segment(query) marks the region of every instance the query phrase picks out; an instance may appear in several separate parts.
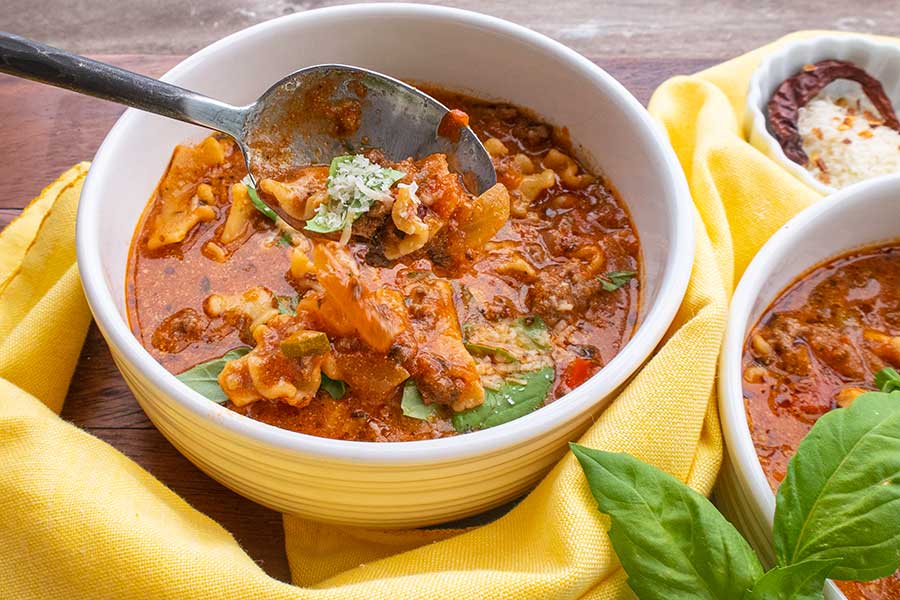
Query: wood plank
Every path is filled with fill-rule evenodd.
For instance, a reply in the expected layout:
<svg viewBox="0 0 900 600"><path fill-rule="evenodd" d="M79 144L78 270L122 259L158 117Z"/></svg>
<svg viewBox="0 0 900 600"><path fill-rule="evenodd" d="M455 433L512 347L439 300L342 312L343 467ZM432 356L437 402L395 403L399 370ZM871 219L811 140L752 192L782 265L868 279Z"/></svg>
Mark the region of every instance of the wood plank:
<svg viewBox="0 0 900 600"><path fill-rule="evenodd" d="M8 225L21 211L21 209L10 209L0 209L0 231Z"/></svg>
<svg viewBox="0 0 900 600"><path fill-rule="evenodd" d="M5 75L0 75L0 126L9 158L0 162L0 177L3 193L0 197L0 208L22 208L60 173L75 163L92 158L108 130L125 109L118 105ZM150 76L160 76L180 60L179 56L119 56L98 58Z"/></svg>
<svg viewBox="0 0 900 600"><path fill-rule="evenodd" d="M741 0L716 0L643 1L623 0L555 0L551 2L531 2L503 0L419 0L426 3L453 6L503 18L548 35L586 55L625 55L645 57L703 57L738 54L799 29L833 29L900 35L900 5L894 0L867 0L863 3L832 0L795 0L791 2L749 2ZM3 29L83 53L131 53L182 54L192 52L230 33L262 21L323 6L345 4L348 0L195 0L191 2L176 0L119 0L112 11L108 3L83 1L71 4L50 0L3 0ZM74 6L77 10L62 10L61 6Z"/></svg>

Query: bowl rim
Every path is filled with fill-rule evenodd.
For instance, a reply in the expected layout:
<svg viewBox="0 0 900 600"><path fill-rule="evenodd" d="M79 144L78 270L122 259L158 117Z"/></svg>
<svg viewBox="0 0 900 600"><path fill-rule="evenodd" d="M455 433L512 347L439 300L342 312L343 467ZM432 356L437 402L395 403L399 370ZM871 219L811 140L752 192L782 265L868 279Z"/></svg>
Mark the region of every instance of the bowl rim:
<svg viewBox="0 0 900 600"><path fill-rule="evenodd" d="M374 16L412 17L474 26L522 41L563 59L608 93L610 101L633 119L636 135L642 135L657 152L656 158L662 166L663 189L671 189L673 218L669 226L671 247L662 272L662 280L656 302L650 307L632 337L614 358L588 382L553 403L513 421L489 429L446 438L392 443L378 443L329 439L282 429L246 417L208 400L179 381L146 352L119 313L103 272L98 241L103 172L116 164L111 150L123 142L123 131L139 113L134 109L126 110L103 140L84 184L76 222L76 249L84 290L96 322L108 343L121 353L122 360L139 371L161 393L210 424L229 430L232 434L289 453L345 461L357 461L385 465L409 465L433 462L443 463L483 455L522 445L575 419L618 388L643 365L670 326L686 291L692 268L694 251L693 204L682 169L663 131L644 108L617 80L580 54L558 42L522 26L481 13L439 6L393 3L325 7L272 19L239 31L217 41L183 60L160 79L170 81L182 75L221 49L246 39L268 35L273 31L293 28L296 23L335 18L356 19Z"/></svg>
<svg viewBox="0 0 900 600"><path fill-rule="evenodd" d="M900 45L883 40L875 40L860 34L832 34L816 34L802 39L787 42L764 58L754 71L749 83L745 110L749 116L748 123L750 130L756 132L764 142L770 156L774 157L793 175L820 193L827 195L838 192L841 188L823 184L803 167L786 156L780 144L768 129L768 120L762 108L768 104L769 98L763 98L762 82L775 63L788 59L797 49L819 46L830 48L837 46L857 46L863 48L868 54L876 54L880 52L894 52L896 60L900 61Z"/></svg>
<svg viewBox="0 0 900 600"><path fill-rule="evenodd" d="M900 173L878 177L848 186L820 200L798 213L772 235L757 253L743 274L733 294L719 365L718 405L727 458L736 476L740 493L749 495L750 504L755 514L746 516L752 519L762 519L766 529L770 534L775 510L775 494L770 488L751 437L743 396L742 367L743 350L754 305L773 271L778 270L786 258L794 252L801 233L835 219L833 213L842 208L864 202L867 197L889 190L900 190ZM789 282L788 286L805 273L830 258L826 258L808 266ZM854 249L834 249L827 257L834 258ZM887 241L883 239L874 239L857 247L862 248ZM786 286L772 298L776 298L785 290ZM841 593L834 587L833 592Z"/></svg>

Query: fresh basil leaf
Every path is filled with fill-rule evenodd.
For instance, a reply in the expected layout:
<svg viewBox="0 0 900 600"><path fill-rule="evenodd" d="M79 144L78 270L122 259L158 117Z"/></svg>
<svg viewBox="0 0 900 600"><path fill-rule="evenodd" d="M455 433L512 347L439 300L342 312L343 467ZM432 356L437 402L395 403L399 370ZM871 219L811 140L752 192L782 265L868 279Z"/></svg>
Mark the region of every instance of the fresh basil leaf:
<svg viewBox="0 0 900 600"><path fill-rule="evenodd" d="M515 356L505 349L478 343L470 342L464 342L464 346L471 355L476 357L485 356L495 356L502 359L506 362L513 363L518 362Z"/></svg>
<svg viewBox="0 0 900 600"><path fill-rule="evenodd" d="M900 391L900 374L894 369L890 367L886 367L875 374L875 384L882 392L889 393L895 391Z"/></svg>
<svg viewBox="0 0 900 600"><path fill-rule="evenodd" d="M260 199L257 191L249 175L241 181L246 185L251 202L258 211L274 222L277 222L278 217L277 213L268 206Z"/></svg>
<svg viewBox="0 0 900 600"><path fill-rule="evenodd" d="M537 316L527 316L518 318L513 321L512 326L520 331L533 345L537 349L545 350L550 348L550 344L548 334L548 327L541 317Z"/></svg>
<svg viewBox="0 0 900 600"><path fill-rule="evenodd" d="M355 155L344 155L342 156L338 156L333 158L330 164L329 170L328 177L333 177L337 174L338 168L344 165L349 165L353 160Z"/></svg>
<svg viewBox="0 0 900 600"><path fill-rule="evenodd" d="M618 290L637 275L637 271L613 271L597 277L605 291L610 292Z"/></svg>
<svg viewBox="0 0 900 600"><path fill-rule="evenodd" d="M820 418L801 442L788 465L787 473L777 492L773 537L779 566L786 566L809 560L842 559L829 576L843 580L866 581L890 575L900 566L900 423L900 391L889 394L870 392L860 396L847 408L832 410Z"/></svg>
<svg viewBox="0 0 900 600"><path fill-rule="evenodd" d="M457 431L464 432L492 427L516 419L540 407L545 399L554 380L554 367L545 367L538 370L522 373L506 380L498 390L485 389L485 398L482 405L453 415L452 424Z"/></svg>
<svg viewBox="0 0 900 600"><path fill-rule="evenodd" d="M740 599L764 573L755 553L737 531L708 500L677 479L627 454L605 452L570 444L584 471L591 491L598 503L599 510L611 517L610 538L614 549L628 577L628 584L641 600L713 600Z"/></svg>
<svg viewBox="0 0 900 600"><path fill-rule="evenodd" d="M777 567L769 571L754 584L752 589L745 594L743 600L822 600L824 596L824 585L829 573L841 559L832 559L828 560L810 560L783 567Z"/></svg>
<svg viewBox="0 0 900 600"><path fill-rule="evenodd" d="M199 364L175 376L191 388L207 398L221 404L228 400L227 396L218 383L218 377L227 362L242 357L252 349L248 347L239 347L229 351L219 358Z"/></svg>
<svg viewBox="0 0 900 600"><path fill-rule="evenodd" d="M416 384L412 379L408 379L404 385L401 401L401 408L404 415L413 418L423 420L429 420L437 415L437 407L433 405L426 405L423 401Z"/></svg>
<svg viewBox="0 0 900 600"><path fill-rule="evenodd" d="M329 378L325 373L321 373L321 377L320 390L323 390L331 396L335 400L339 400L343 398L346 393L346 385L344 381Z"/></svg>
<svg viewBox="0 0 900 600"><path fill-rule="evenodd" d="M276 299L277 307L280 314L295 316L299 300L299 296L295 295L289 296L288 294L283 296L277 296Z"/></svg>

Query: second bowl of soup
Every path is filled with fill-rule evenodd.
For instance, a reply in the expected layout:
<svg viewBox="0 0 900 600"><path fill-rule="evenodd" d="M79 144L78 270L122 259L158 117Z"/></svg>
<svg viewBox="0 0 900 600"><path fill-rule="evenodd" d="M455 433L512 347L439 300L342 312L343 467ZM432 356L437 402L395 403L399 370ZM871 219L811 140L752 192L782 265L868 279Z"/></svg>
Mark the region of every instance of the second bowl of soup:
<svg viewBox="0 0 900 600"><path fill-rule="evenodd" d="M872 215L894 215L900 191L900 176L893 176L849 187L799 214L770 239L747 269L735 293L720 366L720 406L728 452L716 493L720 504L764 557L772 561L771 526L775 505L774 494L785 475L789 459L817 419L829 411L849 405L860 394L875 389L874 374L886 367L900 368L900 219L876 218ZM900 573L871 583L840 582L828 583L829 598L886 600L900 596Z"/></svg>

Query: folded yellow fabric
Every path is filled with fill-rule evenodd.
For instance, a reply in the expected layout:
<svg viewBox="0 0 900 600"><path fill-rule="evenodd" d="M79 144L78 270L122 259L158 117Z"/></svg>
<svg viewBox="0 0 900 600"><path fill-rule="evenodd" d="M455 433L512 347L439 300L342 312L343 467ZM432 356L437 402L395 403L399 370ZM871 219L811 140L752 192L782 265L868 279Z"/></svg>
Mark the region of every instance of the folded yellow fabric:
<svg viewBox="0 0 900 600"><path fill-rule="evenodd" d="M270 579L220 526L195 510L134 463L109 446L57 418L89 318L79 285L73 256L74 210L86 166L81 164L64 174L0 235L0 598L33 598L386 598L631 598L605 532L609 521L598 513L575 459L565 458L530 495L504 517L477 529L388 532L332 527L285 516L287 549L295 586ZM791 216L818 197L742 139L743 102L751 72L769 46L694 76L670 79L653 96L649 109L666 130L688 178L696 207L697 255L686 298L662 348L580 441L592 447L629 452L679 477L704 494L712 490L722 453L714 386L715 366L726 318L727 300L737 278L765 239Z"/></svg>

